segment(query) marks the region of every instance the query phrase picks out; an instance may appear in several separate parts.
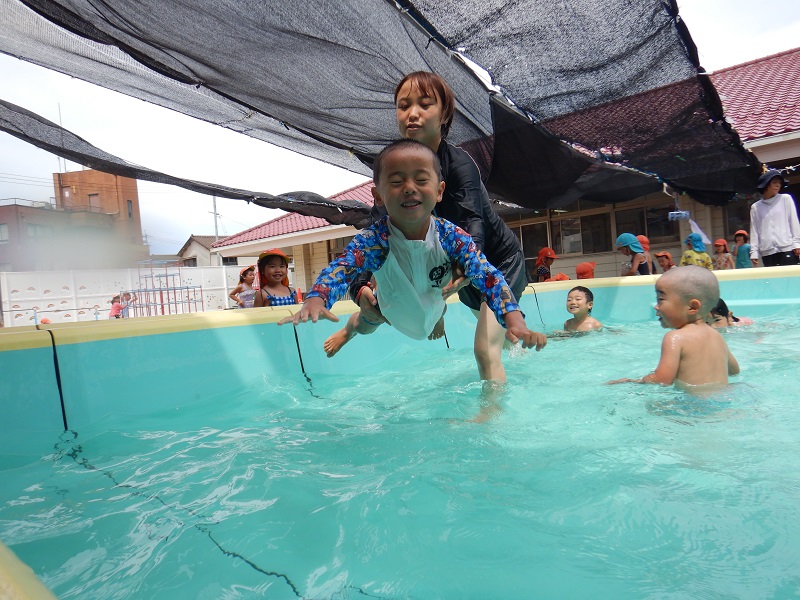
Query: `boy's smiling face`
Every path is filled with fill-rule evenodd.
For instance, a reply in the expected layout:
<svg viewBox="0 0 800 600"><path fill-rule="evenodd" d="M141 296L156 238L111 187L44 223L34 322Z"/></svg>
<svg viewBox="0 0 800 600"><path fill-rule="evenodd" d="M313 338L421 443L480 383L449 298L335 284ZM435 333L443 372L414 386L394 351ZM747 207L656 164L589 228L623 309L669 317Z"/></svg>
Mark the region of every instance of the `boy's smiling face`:
<svg viewBox="0 0 800 600"><path fill-rule="evenodd" d="M593 306L593 302L588 301L584 292L578 290L574 290L569 292L566 303L567 311L575 316L583 316L588 315Z"/></svg>
<svg viewBox="0 0 800 600"><path fill-rule="evenodd" d="M434 158L431 151L426 148L399 148L390 152L384 156L377 188L373 188L372 192L376 204L385 206L393 225L402 231L407 239L424 239L428 229L431 213L436 204L441 201L445 184L439 178L434 165Z"/></svg>
<svg viewBox="0 0 800 600"><path fill-rule="evenodd" d="M656 283L656 293L657 301L655 307L656 313L663 328L669 328L678 329L689 322L689 313L692 302L698 302L695 300L687 300L683 298L671 286L663 284L661 277Z"/></svg>

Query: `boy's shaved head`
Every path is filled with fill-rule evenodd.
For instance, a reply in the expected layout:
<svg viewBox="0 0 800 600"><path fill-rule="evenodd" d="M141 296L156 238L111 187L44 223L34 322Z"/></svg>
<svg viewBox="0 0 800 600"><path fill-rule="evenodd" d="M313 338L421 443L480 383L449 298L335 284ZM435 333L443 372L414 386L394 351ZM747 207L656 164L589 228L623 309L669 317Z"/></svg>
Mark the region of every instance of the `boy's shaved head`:
<svg viewBox="0 0 800 600"><path fill-rule="evenodd" d="M438 155L426 145L416 140L403 138L395 141L386 146L377 156L373 164L373 181L376 186L378 185L382 171L384 160L390 153L397 151L419 151L430 155L434 171L439 181L442 181L441 164Z"/></svg>
<svg viewBox="0 0 800 600"><path fill-rule="evenodd" d="M708 312L718 303L720 294L718 281L715 275L708 269L693 265L689 265L671 269L659 277L659 283L664 287L668 287L685 300L698 299L701 303L701 311Z"/></svg>

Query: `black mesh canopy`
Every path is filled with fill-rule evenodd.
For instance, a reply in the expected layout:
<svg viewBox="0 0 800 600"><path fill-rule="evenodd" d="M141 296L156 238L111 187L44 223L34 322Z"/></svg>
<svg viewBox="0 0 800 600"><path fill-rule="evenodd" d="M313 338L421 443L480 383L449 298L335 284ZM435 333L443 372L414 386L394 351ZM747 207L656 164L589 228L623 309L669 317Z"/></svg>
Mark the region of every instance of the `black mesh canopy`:
<svg viewBox="0 0 800 600"><path fill-rule="evenodd" d="M759 167L723 118L721 105L712 84L697 65L696 51L673 2L660 0L480 1L294 0L165 2L161 0L0 0L0 51L366 175L371 157L398 135L391 93L401 77L412 70L432 70L445 77L457 96L457 113L448 139L475 157L492 195L527 208L557 206L579 195L610 202L625 201L663 181L710 204L724 204L738 191L750 191ZM490 89L467 63L465 56L488 70L496 87ZM70 141L50 149L57 154L76 150L77 136L66 136ZM263 194L263 204L282 209Z"/></svg>

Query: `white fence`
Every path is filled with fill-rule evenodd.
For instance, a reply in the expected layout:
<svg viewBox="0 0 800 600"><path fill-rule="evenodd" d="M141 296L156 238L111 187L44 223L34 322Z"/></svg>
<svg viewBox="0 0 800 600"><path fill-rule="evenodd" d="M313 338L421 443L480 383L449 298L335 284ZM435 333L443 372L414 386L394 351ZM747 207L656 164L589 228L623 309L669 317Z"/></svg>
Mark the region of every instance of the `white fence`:
<svg viewBox="0 0 800 600"><path fill-rule="evenodd" d="M218 310L232 307L234 303L227 296L238 284L240 265L220 267L154 267L126 269L78 271L0 272L0 297L2 309L2 320L5 327L33 325L45 318L52 323L77 322L108 318L112 298L121 292L158 289L157 293L136 293L143 305L147 300L148 312L143 312L144 306L130 314L166 314Z"/></svg>

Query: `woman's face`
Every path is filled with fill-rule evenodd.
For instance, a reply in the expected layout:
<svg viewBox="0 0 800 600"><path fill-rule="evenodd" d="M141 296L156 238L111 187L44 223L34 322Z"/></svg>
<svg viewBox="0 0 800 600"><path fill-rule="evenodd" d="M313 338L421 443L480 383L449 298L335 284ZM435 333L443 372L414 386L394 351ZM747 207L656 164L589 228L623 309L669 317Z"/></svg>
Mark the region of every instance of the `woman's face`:
<svg viewBox="0 0 800 600"><path fill-rule="evenodd" d="M408 80L399 90L396 100L396 114L399 131L402 137L416 140L436 151L441 141L441 126L442 122L441 103L438 96L423 94L415 83Z"/></svg>
<svg viewBox="0 0 800 600"><path fill-rule="evenodd" d="M781 189L783 184L783 180L779 177L774 177L770 181L765 189L762 194L764 198L768 199L773 197L779 193Z"/></svg>

